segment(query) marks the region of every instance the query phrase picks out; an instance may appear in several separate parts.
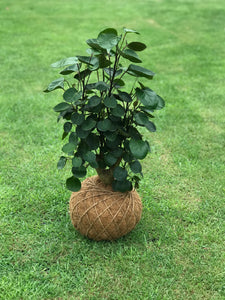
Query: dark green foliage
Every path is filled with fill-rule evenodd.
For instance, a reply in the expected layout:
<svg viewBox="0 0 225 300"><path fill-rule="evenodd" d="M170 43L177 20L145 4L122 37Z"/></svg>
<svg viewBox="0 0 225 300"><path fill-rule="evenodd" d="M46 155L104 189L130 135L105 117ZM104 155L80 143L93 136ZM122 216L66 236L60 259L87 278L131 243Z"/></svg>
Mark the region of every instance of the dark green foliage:
<svg viewBox="0 0 225 300"><path fill-rule="evenodd" d="M116 191L125 192L138 187L140 179L136 174L142 175L142 167L139 160L144 159L150 150L148 142L144 140L142 134L138 131L138 126L145 127L151 132L156 131L155 124L148 119L155 117L151 114L156 110L162 109L165 105L164 100L148 87L144 86L140 81L141 78L152 80L155 73L136 64L142 62L137 53L146 49L146 44L137 41L127 42L127 34L131 33L140 34L136 31L124 28L124 33L119 36L115 28L107 28L99 33L98 38L86 40L89 47L87 56L79 56L66 58L52 64L52 67L64 67L59 73L63 75L71 75L73 81L70 82L62 77L50 83L45 92L50 92L57 89L63 89L63 101L53 108L59 115L58 119L65 119L63 139L69 136L68 142L63 146L62 151L69 157L61 156L57 166L61 170L69 159L72 163L72 177L68 178L66 183L68 190L77 191L82 187L79 179L86 176L88 165L96 169L99 175L103 174L110 174L112 187ZM125 74L135 77L135 82L131 90L126 90L126 84L123 78ZM121 66L121 59L129 64ZM104 176L100 176L103 181Z"/></svg>

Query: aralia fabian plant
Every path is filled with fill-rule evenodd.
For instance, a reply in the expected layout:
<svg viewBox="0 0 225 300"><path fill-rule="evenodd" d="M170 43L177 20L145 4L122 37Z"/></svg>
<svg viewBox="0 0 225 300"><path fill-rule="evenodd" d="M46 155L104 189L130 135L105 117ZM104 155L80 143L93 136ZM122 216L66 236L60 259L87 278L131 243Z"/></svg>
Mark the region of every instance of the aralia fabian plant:
<svg viewBox="0 0 225 300"><path fill-rule="evenodd" d="M131 34L139 34L137 31L125 28L120 36L114 28L107 28L99 33L97 39L90 39L86 41L89 47L87 51L88 55L71 57L52 63L52 67L63 68L60 74L64 76L72 77L72 82L62 77L51 82L44 92L50 92L60 88L63 92L63 101L54 107L54 111L58 113L58 122L61 118L65 120L63 127L64 131L62 139L69 138L61 150L65 153L58 161L58 169L62 169L69 160L72 164L72 176L66 180L66 187L72 191L78 191L81 187L80 178L85 177L89 166L95 168L102 182L111 186L114 191L126 192L138 187L142 172L140 160L144 159L150 150L150 146L138 129L138 127L144 127L151 132L156 131L156 127L150 119L154 118L152 113L163 108L165 104L163 99L139 80L144 79L153 79L154 73L147 69L137 65L142 62L136 52L145 50L146 44L139 42L128 42L127 37ZM125 83L130 77L134 78L132 87L128 90Z"/></svg>

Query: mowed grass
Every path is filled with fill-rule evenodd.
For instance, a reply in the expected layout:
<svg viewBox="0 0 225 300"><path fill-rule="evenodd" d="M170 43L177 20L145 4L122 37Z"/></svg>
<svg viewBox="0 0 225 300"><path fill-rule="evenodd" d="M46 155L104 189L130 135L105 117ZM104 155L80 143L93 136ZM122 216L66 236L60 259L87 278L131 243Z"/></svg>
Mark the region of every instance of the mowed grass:
<svg viewBox="0 0 225 300"><path fill-rule="evenodd" d="M0 123L0 252L0 299L189 299L225 299L225 229L224 216L225 126L224 121L225 87L224 18L225 12L224 1L164 0L122 1L118 0L96 1L25 0L15 1L9 0L0 2L0 58L1 62L0 99L1 114ZM166 100L166 108L156 114L155 123L158 129L155 134L144 133L150 142L153 151L144 162L144 177L139 190L144 207L141 221L131 233L115 242L94 242L83 237L72 227L68 213L68 204L70 192L65 189L65 180L70 172L68 168L65 172L56 170L56 164L61 153L61 143L62 124L57 124L55 114L52 109L61 99L61 93L57 92L46 95L41 91L59 75L49 67L51 63L62 58L84 53L86 48L85 39L95 38L98 32L106 27L114 27L121 31L123 26L138 30L142 35L132 37L147 44L148 48L141 56L145 66L157 74L149 86Z"/></svg>

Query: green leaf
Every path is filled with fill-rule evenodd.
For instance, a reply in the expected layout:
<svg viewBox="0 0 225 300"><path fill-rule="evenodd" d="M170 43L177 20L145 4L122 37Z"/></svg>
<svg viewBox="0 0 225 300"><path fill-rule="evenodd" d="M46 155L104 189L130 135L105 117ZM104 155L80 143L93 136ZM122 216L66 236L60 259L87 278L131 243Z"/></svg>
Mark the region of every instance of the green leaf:
<svg viewBox="0 0 225 300"><path fill-rule="evenodd" d="M123 151L123 149L121 148L117 148L111 152L112 155L117 158L122 157Z"/></svg>
<svg viewBox="0 0 225 300"><path fill-rule="evenodd" d="M83 80L88 76L90 75L92 71L90 69L86 69L78 73L73 77L78 80L78 81Z"/></svg>
<svg viewBox="0 0 225 300"><path fill-rule="evenodd" d="M86 141L86 142L91 150L94 150L98 149L99 145L99 136L93 133L91 133L87 136Z"/></svg>
<svg viewBox="0 0 225 300"><path fill-rule="evenodd" d="M104 155L104 160L108 167L109 165L110 167L114 165L117 161L117 158L110 153L108 153Z"/></svg>
<svg viewBox="0 0 225 300"><path fill-rule="evenodd" d="M88 107L95 107L101 103L101 98L97 96L93 96L89 99L88 103Z"/></svg>
<svg viewBox="0 0 225 300"><path fill-rule="evenodd" d="M137 124L142 126L146 126L144 125L149 121L147 115L145 113L141 112L136 112L138 113L134 113L134 117Z"/></svg>
<svg viewBox="0 0 225 300"><path fill-rule="evenodd" d="M113 175L116 180L120 181L124 181L127 177L128 173L127 173L126 169L123 168L119 166L117 166L114 170Z"/></svg>
<svg viewBox="0 0 225 300"><path fill-rule="evenodd" d="M112 122L108 119L104 119L106 120L99 121L97 124L97 128L101 131L103 131L103 132L111 129L113 125L112 126Z"/></svg>
<svg viewBox="0 0 225 300"><path fill-rule="evenodd" d="M140 58L138 56L133 50L129 49L125 49L124 51L120 51L121 56L125 58L126 59L130 60L131 62L140 63L142 62Z"/></svg>
<svg viewBox="0 0 225 300"><path fill-rule="evenodd" d="M62 102L58 104L53 108L55 112L61 112L66 110L72 107L71 106L71 105L65 102Z"/></svg>
<svg viewBox="0 0 225 300"><path fill-rule="evenodd" d="M69 133L64 131L62 135L62 140L64 140L67 136L68 134Z"/></svg>
<svg viewBox="0 0 225 300"><path fill-rule="evenodd" d="M69 143L72 143L76 145L78 144L78 138L75 132L72 132L69 137Z"/></svg>
<svg viewBox="0 0 225 300"><path fill-rule="evenodd" d="M79 138L83 139L87 138L88 134L89 136L90 131L86 130L83 130L81 126L77 126L76 129L76 133Z"/></svg>
<svg viewBox="0 0 225 300"><path fill-rule="evenodd" d="M70 103L74 103L78 100L80 100L82 96L82 92L78 92L75 88L70 88L68 89L64 92L63 97L65 101Z"/></svg>
<svg viewBox="0 0 225 300"><path fill-rule="evenodd" d="M128 103L133 101L132 100L132 99L130 95L126 92L124 92L118 91L119 96L120 100L121 100Z"/></svg>
<svg viewBox="0 0 225 300"><path fill-rule="evenodd" d="M81 183L79 179L73 176L69 178L68 178L66 182L66 185L67 189L73 192L76 192L80 190L81 188Z"/></svg>
<svg viewBox="0 0 225 300"><path fill-rule="evenodd" d="M155 74L155 73L147 69L140 66L135 65L131 64L128 68L127 73L134 76L139 77L144 77L150 79L152 79Z"/></svg>
<svg viewBox="0 0 225 300"><path fill-rule="evenodd" d="M104 105L109 108L115 108L117 106L117 102L114 96L111 95L110 97L106 96L108 97L104 98Z"/></svg>
<svg viewBox="0 0 225 300"><path fill-rule="evenodd" d="M129 136L134 139L138 139L137 140L142 138L142 136L139 132L135 127L129 127L128 132Z"/></svg>
<svg viewBox="0 0 225 300"><path fill-rule="evenodd" d="M117 45L120 40L120 37L117 36L117 31L113 28L108 28L99 33L97 40L98 45L102 48L105 49L109 50L113 48L113 47Z"/></svg>
<svg viewBox="0 0 225 300"><path fill-rule="evenodd" d="M129 163L130 168L133 173L141 173L142 171L142 167L139 161L137 160Z"/></svg>
<svg viewBox="0 0 225 300"><path fill-rule="evenodd" d="M144 124L147 129L151 132L155 132L156 131L156 127L154 123L148 120L149 121Z"/></svg>
<svg viewBox="0 0 225 300"><path fill-rule="evenodd" d="M65 122L64 125L64 130L67 134L68 133L71 131L72 127L72 123L68 122Z"/></svg>
<svg viewBox="0 0 225 300"><path fill-rule="evenodd" d="M114 68L106 68L104 69L105 73L111 77L112 77L114 72ZM121 75L121 74L123 71L123 69L118 69L115 73L114 77L116 77L120 75Z"/></svg>
<svg viewBox="0 0 225 300"><path fill-rule="evenodd" d="M105 91L109 89L109 85L102 81L100 81L95 84L95 89L99 90L100 91Z"/></svg>
<svg viewBox="0 0 225 300"><path fill-rule="evenodd" d="M50 65L54 68L63 67L67 65L71 65L79 63L78 62L78 61L77 57L70 57L68 58L62 59Z"/></svg>
<svg viewBox="0 0 225 300"><path fill-rule="evenodd" d="M57 168L59 169L63 169L66 164L67 160L66 157L62 156L61 156L57 164Z"/></svg>
<svg viewBox="0 0 225 300"><path fill-rule="evenodd" d="M142 50L146 49L147 46L143 43L139 42L132 42L128 44L127 47L132 50L137 51L144 51Z"/></svg>
<svg viewBox="0 0 225 300"><path fill-rule="evenodd" d="M82 164L82 159L79 157L75 157L77 156L73 157L72 162L72 166L76 168L79 168Z"/></svg>
<svg viewBox="0 0 225 300"><path fill-rule="evenodd" d="M131 139L129 143L130 150L133 156L138 159L144 159L146 156L149 150L149 149L148 145L146 141Z"/></svg>
<svg viewBox="0 0 225 300"><path fill-rule="evenodd" d="M119 104L117 104L117 106L115 108L111 109L111 112L113 116L120 117L124 115L125 114L125 110L124 107L123 107Z"/></svg>
<svg viewBox="0 0 225 300"><path fill-rule="evenodd" d="M83 166L79 166L81 167L72 167L72 172L75 177L81 178L86 176L87 172L86 168Z"/></svg>
<svg viewBox="0 0 225 300"><path fill-rule="evenodd" d="M82 126L81 124L83 130L88 131L92 130L95 126L96 125L96 121L90 117L88 117L82 124Z"/></svg>
<svg viewBox="0 0 225 300"><path fill-rule="evenodd" d="M80 113L76 112L72 114L71 119L72 123L77 125L81 125L84 121L85 118L83 114L78 114Z"/></svg>
<svg viewBox="0 0 225 300"><path fill-rule="evenodd" d="M126 33L130 33L141 34L135 30L130 29L126 28L123 28L124 32Z"/></svg>
<svg viewBox="0 0 225 300"><path fill-rule="evenodd" d="M98 64L98 59L96 57L90 56L91 57L87 56L77 56L77 58L78 58L80 62L94 66L94 65Z"/></svg>
<svg viewBox="0 0 225 300"><path fill-rule="evenodd" d="M65 69L60 72L60 74L64 75L68 75L74 72L77 72L80 68L81 64L74 64L72 65L65 68Z"/></svg>
<svg viewBox="0 0 225 300"><path fill-rule="evenodd" d="M104 131L104 136L105 136L107 140L112 141L112 142L115 141L115 140L117 136L115 133L116 132L107 131L105 133Z"/></svg>
<svg viewBox="0 0 225 300"><path fill-rule="evenodd" d="M90 149L87 143L86 142L86 138L84 139L82 139L79 144L76 155L82 157L83 157L83 156L86 152L90 151Z"/></svg>
<svg viewBox="0 0 225 300"><path fill-rule="evenodd" d="M90 151L86 152L83 156L84 160L85 160L92 166L90 167L97 168L98 168L98 164L96 160L96 156L93 152Z"/></svg>
<svg viewBox="0 0 225 300"><path fill-rule="evenodd" d="M76 148L76 144L72 143L68 143L66 144L62 147L62 151L68 154L69 153L73 152Z"/></svg>
<svg viewBox="0 0 225 300"><path fill-rule="evenodd" d="M114 191L122 192L123 193L129 191L133 190L132 189L132 184L131 182L127 180L121 181L114 180L112 184L112 187Z"/></svg>
<svg viewBox="0 0 225 300"><path fill-rule="evenodd" d="M144 106L150 109L156 109L156 108L158 104L158 97L156 93L150 89L148 88L143 89L137 88L136 89L136 95L137 97L141 102Z"/></svg>
<svg viewBox="0 0 225 300"><path fill-rule="evenodd" d="M101 52L102 49L99 44L97 39L88 39L86 42L90 47L96 50L100 50Z"/></svg>
<svg viewBox="0 0 225 300"><path fill-rule="evenodd" d="M98 56L99 62L99 68L105 68L111 65L111 61L107 60L104 54L102 54Z"/></svg>
<svg viewBox="0 0 225 300"><path fill-rule="evenodd" d="M121 87L125 86L125 82L121 79L116 79L114 80L113 81L113 86L117 89L121 88Z"/></svg>
<svg viewBox="0 0 225 300"><path fill-rule="evenodd" d="M162 109L165 105L165 102L163 98L158 95L157 96L158 100L158 104L156 108L158 110Z"/></svg>
<svg viewBox="0 0 225 300"><path fill-rule="evenodd" d="M43 91L47 93L57 89L64 89L64 78L59 78L50 83L46 89Z"/></svg>

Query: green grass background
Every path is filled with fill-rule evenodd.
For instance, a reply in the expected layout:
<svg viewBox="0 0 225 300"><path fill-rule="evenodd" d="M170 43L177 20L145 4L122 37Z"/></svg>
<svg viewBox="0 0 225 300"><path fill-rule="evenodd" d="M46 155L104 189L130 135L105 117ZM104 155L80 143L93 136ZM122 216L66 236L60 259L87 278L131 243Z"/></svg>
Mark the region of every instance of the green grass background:
<svg viewBox="0 0 225 300"><path fill-rule="evenodd" d="M225 215L224 202L225 140L224 123L225 87L224 83L225 67L224 37L225 31L224 19L225 9L224 0L143 0L137 1L129 0L85 0L35 0L1 0L0 5L0 184L0 299L207 299L225 299ZM62 58L85 53L87 38L95 38L98 32L107 27L114 27L120 30L125 27L138 30L142 35L132 37L146 43L148 48L142 55L143 65L157 74L149 86L166 100L166 108L158 113L156 118L157 132L153 134L145 133L152 147L152 152L144 162L144 177L139 190L144 206L143 215L139 224L129 235L114 242L93 242L79 235L71 225L68 213L68 202L70 194L63 185L70 171L58 171L55 166L61 153L61 141L62 125L56 123L56 116L52 109L60 100L61 94L57 92L46 95L41 92L47 84L59 76L49 65Z"/></svg>

